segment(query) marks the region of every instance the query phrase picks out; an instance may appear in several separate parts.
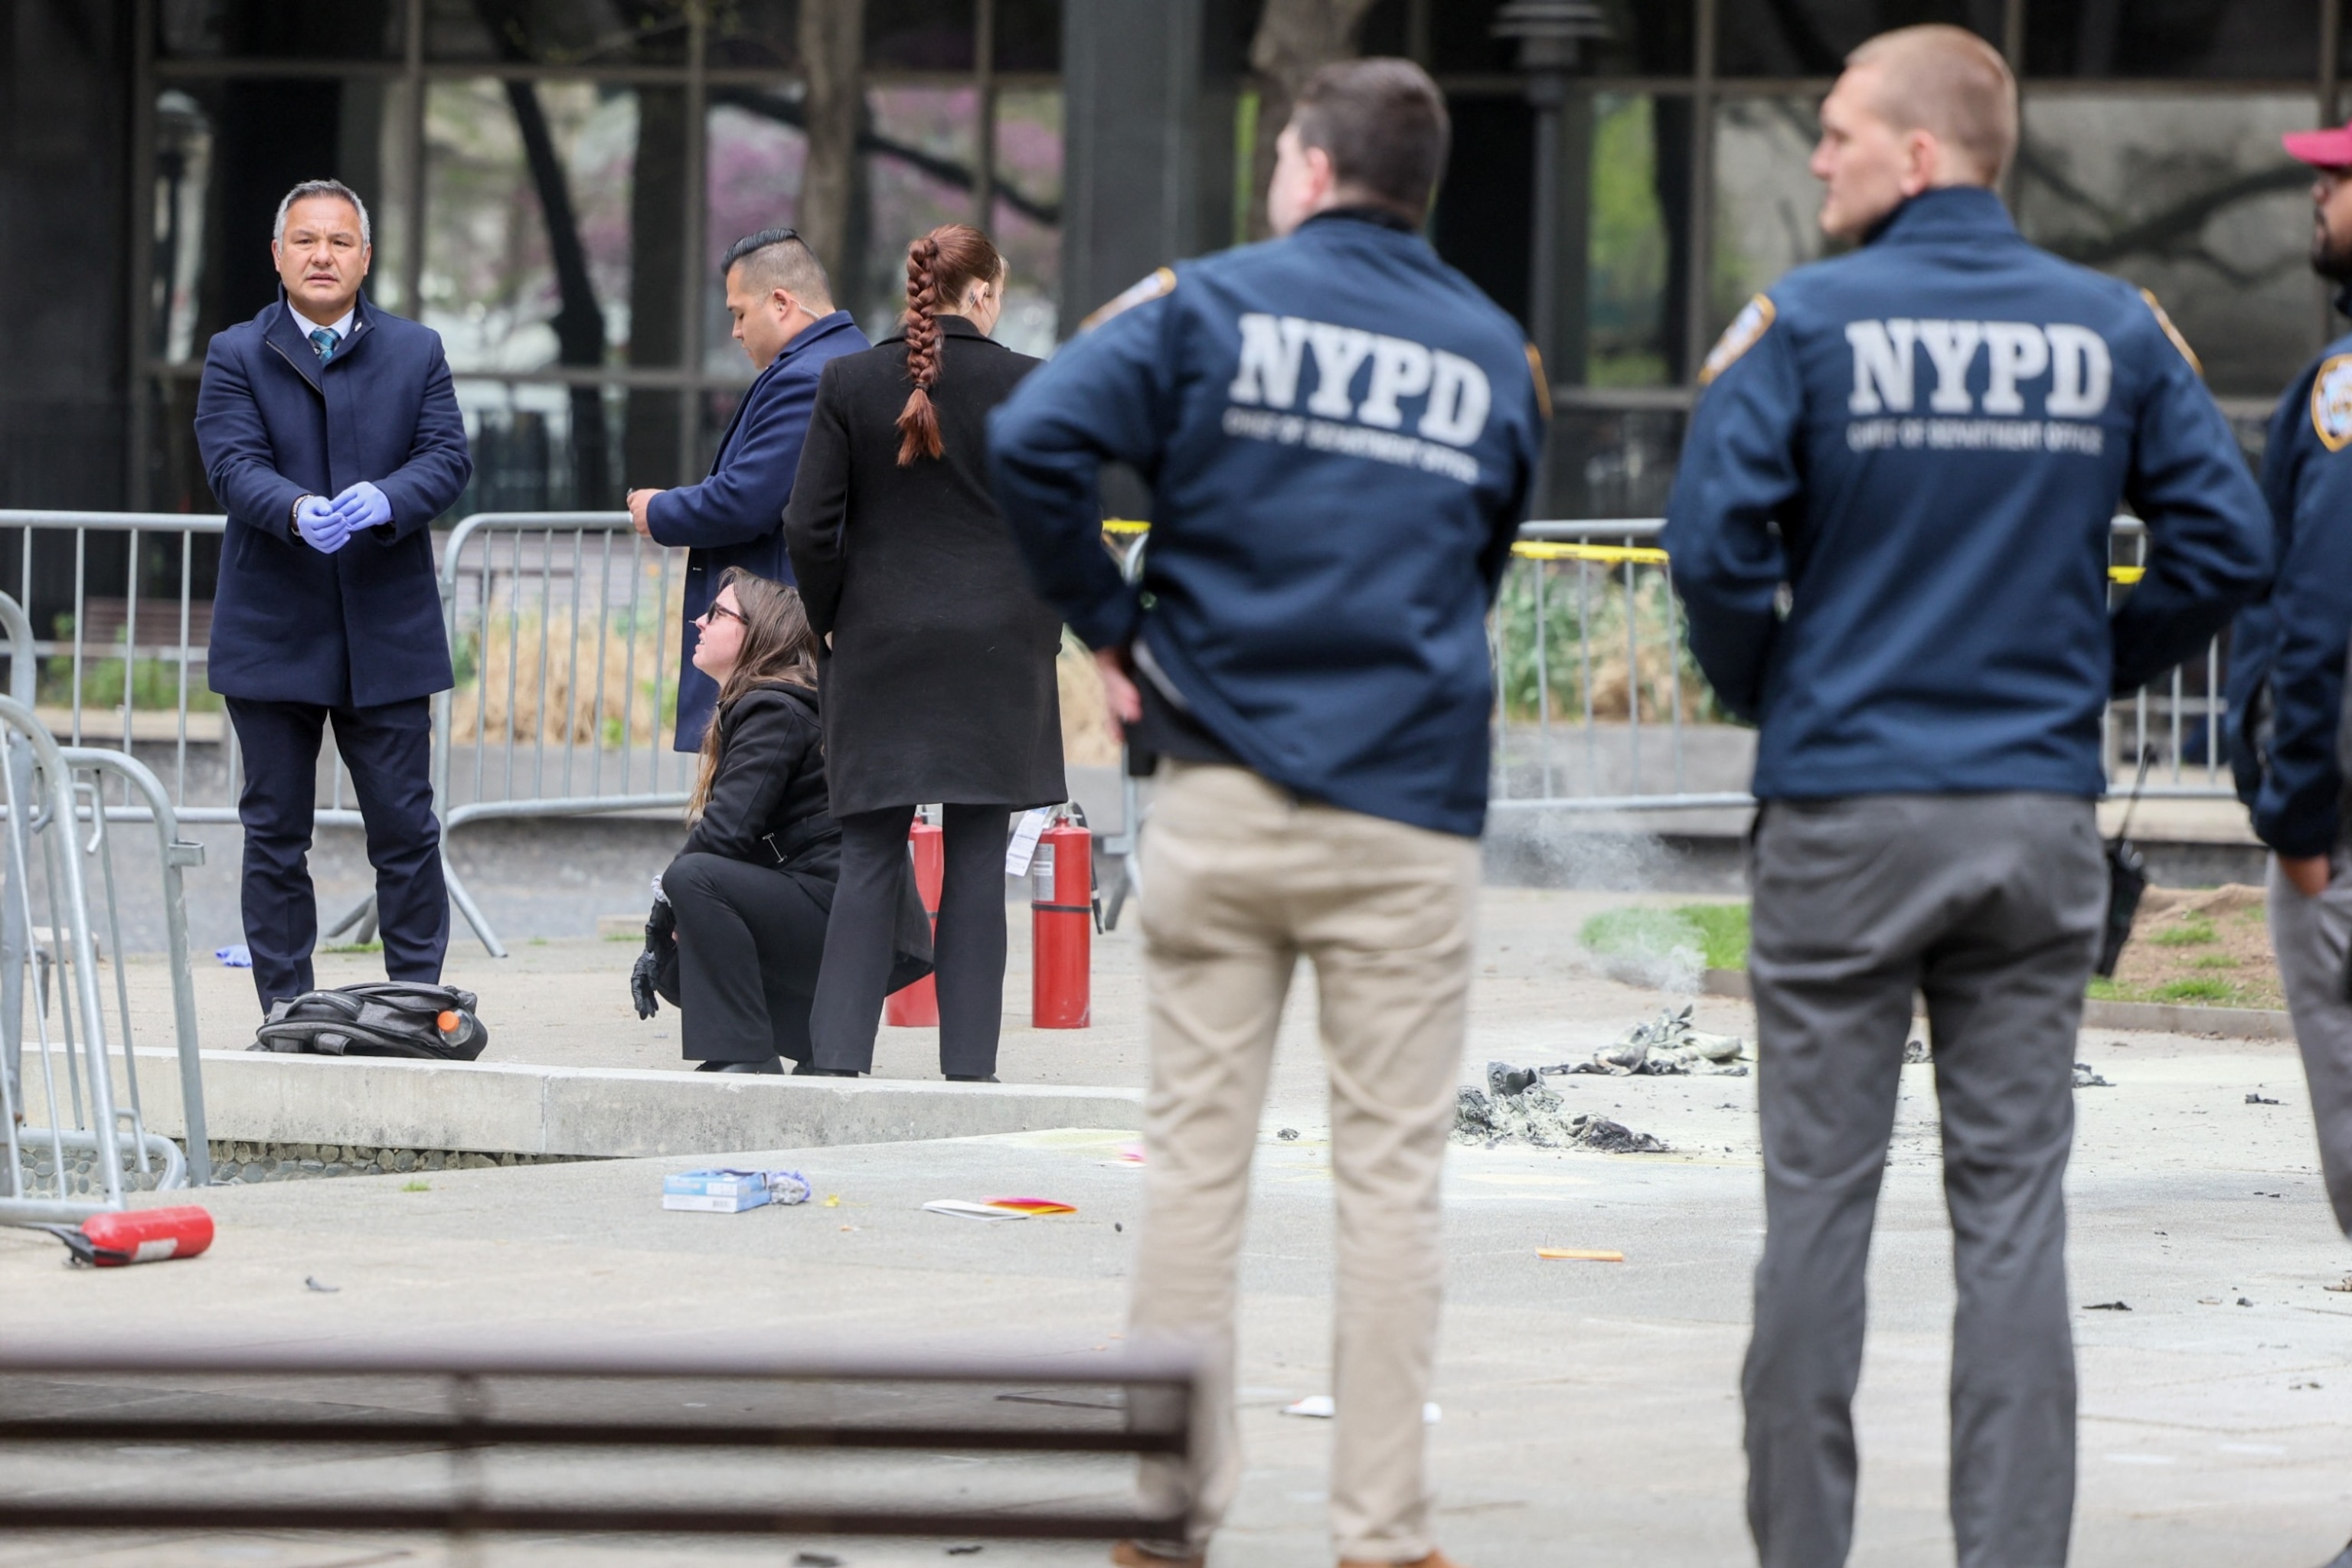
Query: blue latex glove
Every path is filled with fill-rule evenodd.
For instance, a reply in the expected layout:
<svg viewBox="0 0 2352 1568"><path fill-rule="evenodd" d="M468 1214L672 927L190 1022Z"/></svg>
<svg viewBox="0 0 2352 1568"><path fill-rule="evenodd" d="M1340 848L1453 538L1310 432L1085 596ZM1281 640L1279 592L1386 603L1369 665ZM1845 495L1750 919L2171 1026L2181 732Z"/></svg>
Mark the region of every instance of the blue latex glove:
<svg viewBox="0 0 2352 1568"><path fill-rule="evenodd" d="M345 520L347 533L389 522L392 517L391 503L378 487L368 481L358 481L336 497L332 504L338 514Z"/></svg>
<svg viewBox="0 0 2352 1568"><path fill-rule="evenodd" d="M295 526L301 538L323 554L333 554L348 542L352 528L351 521L326 498L313 496L303 499L295 511Z"/></svg>

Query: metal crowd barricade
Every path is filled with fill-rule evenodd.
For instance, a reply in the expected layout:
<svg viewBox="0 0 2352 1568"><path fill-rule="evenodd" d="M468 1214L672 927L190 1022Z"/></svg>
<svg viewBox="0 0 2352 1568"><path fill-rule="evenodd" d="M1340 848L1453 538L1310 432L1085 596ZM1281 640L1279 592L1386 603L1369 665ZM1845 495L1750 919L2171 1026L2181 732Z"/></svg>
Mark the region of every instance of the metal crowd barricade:
<svg viewBox="0 0 2352 1568"><path fill-rule="evenodd" d="M1502 811L1583 813L1747 808L1747 757L1689 656L1659 539L1663 519L1532 521L1523 527L1488 626L1496 694L1492 808ZM2141 753L2151 747L2158 763L2146 795L2179 798L2229 798L2231 793L2222 753L2224 648L2218 638L2200 656L2106 709L2102 750L2111 784L2128 785ZM2137 519L2117 517L2114 526L2110 578L2117 593L2137 580L2145 562L2147 533Z"/></svg>
<svg viewBox="0 0 2352 1568"><path fill-rule="evenodd" d="M15 599L0 594L0 627L10 653L12 696L0 712L8 731L0 776L5 776L5 884L0 884L0 1118L5 1121L8 1164L0 1220L58 1221L123 1205L125 1152L157 1187L209 1184L210 1167L192 976L189 973L183 868L202 863L202 847L183 840L161 780L126 752L58 746L31 710L36 680L31 624ZM145 1130L121 928L121 899L101 780L107 774L142 797L156 830L187 1153ZM106 1048L107 1019L97 975L97 947L81 861L87 854L102 870L106 927L116 978L115 1029L127 1107L117 1109ZM37 979L34 1014L47 1126L19 1126L28 1110L22 1066L27 979ZM51 944L39 947L31 873L37 841L50 914ZM50 973L58 965L72 970L58 1016L62 1037L53 1043L48 1033ZM24 1158L47 1147L48 1196L35 1195ZM92 1155L93 1179L77 1183L66 1158L68 1151ZM78 837L81 822L90 824L87 844ZM96 1195L78 1199L77 1184Z"/></svg>
<svg viewBox="0 0 2352 1568"><path fill-rule="evenodd" d="M462 1540L488 1532L677 1536L843 1534L1042 1540L1181 1539L1192 1511L1188 1478L1197 1368L1176 1355L927 1357L808 1354L740 1345L441 1345L421 1350L341 1338L331 1346L214 1345L142 1338L0 1344L0 1531L434 1531ZM1000 1471L986 1497L940 1481L941 1454L1087 1462L1131 1456L1154 1462L1155 1479L1142 1489L1106 1478L1075 1486L1059 1471L1023 1489ZM230 1469L203 1460L141 1473L121 1464L126 1444L163 1444L219 1455L259 1447L274 1461ZM815 1463L829 1450L859 1456L856 1469L835 1478Z"/></svg>
<svg viewBox="0 0 2352 1568"><path fill-rule="evenodd" d="M446 837L469 822L683 809L694 763L667 749L674 725L683 552L639 536L625 511L475 513L455 525L443 552L440 592L459 687L436 700L435 785ZM506 949L454 875L451 893L490 952L502 957Z"/></svg>

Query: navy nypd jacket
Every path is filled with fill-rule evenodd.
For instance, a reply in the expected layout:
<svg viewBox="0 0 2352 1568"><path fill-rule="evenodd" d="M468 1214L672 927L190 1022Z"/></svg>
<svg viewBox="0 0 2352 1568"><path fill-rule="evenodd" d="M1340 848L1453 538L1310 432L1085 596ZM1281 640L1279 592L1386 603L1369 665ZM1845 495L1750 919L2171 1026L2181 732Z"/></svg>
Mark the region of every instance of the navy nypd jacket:
<svg viewBox="0 0 2352 1568"><path fill-rule="evenodd" d="M758 575L790 585L795 581L782 531L782 513L791 495L822 371L834 359L871 346L847 310L836 310L811 323L788 343L746 390L716 452L709 477L696 484L662 490L646 506L650 536L662 545L688 547L674 748L681 752L698 750L716 702L718 684L691 664L698 632L692 621L707 610L728 567L740 565Z"/></svg>
<svg viewBox="0 0 2352 1568"><path fill-rule="evenodd" d="M193 427L213 493L227 515L209 643L207 683L222 696L324 705L375 706L448 689L454 679L428 523L457 501L472 472L462 418L438 333L358 300L351 334L323 363L281 294L252 320L215 333L207 349ZM352 536L340 552L323 555L293 531L291 508L305 493L331 498L359 480L376 483L393 508L389 521Z"/></svg>
<svg viewBox="0 0 2352 1568"><path fill-rule="evenodd" d="M2277 536L2279 569L2270 595L2241 614L2231 631L2228 702L2229 758L2258 837L2273 849L2291 858L2327 854L2338 839L2344 776L2338 758L2339 720L2352 628L2352 335L2330 343L2286 388L2270 422L2261 485Z"/></svg>
<svg viewBox="0 0 2352 1568"><path fill-rule="evenodd" d="M2131 690L2197 650L2268 577L2269 531L2252 479L2190 353L2148 296L2027 245L1990 191L1948 187L1907 201L1854 253L1795 270L1746 309L1710 354L1670 504L1664 542L1688 615L1692 649L1727 709L1761 726L1753 791L1759 799L2031 791L2095 798L2105 791L2099 721L2111 692ZM2120 499L2148 530L2147 574L2110 615L2107 576L2110 521Z"/></svg>
<svg viewBox="0 0 2352 1568"><path fill-rule="evenodd" d="M1115 313L1066 344L991 416L992 477L1043 595L1091 647L1116 647L1138 639L1192 717L1255 773L1298 796L1438 831L1474 837L1484 828L1491 681L1484 620L1521 518L1543 435L1542 395L1517 326L1418 237L1355 213L1325 213L1284 238L1161 270L1114 302ZM1108 459L1131 464L1153 488L1152 523L1140 584L1129 585L1099 542L1098 468Z"/></svg>

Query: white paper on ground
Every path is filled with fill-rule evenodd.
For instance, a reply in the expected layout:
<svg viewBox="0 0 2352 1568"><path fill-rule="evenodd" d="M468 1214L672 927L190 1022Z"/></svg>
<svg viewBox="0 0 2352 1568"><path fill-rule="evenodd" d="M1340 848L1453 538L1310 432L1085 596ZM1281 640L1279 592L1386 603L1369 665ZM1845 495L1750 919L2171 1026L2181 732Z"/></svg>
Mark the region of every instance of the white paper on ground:
<svg viewBox="0 0 2352 1568"><path fill-rule="evenodd" d="M954 1216L988 1221L1026 1219L1032 1217L1027 1212L964 1200L941 1199L928 1202L920 1206L924 1211Z"/></svg>
<svg viewBox="0 0 2352 1568"><path fill-rule="evenodd" d="M1024 812L1016 825L1006 850L1005 875L1017 878L1027 875L1041 835L1051 820L1051 808L1040 807Z"/></svg>
<svg viewBox="0 0 2352 1568"><path fill-rule="evenodd" d="M1281 1413L1285 1415L1309 1418L1330 1419L1336 1415L1335 1399L1329 1395L1310 1395L1283 1407ZM1442 1417L1442 1409L1435 1402L1424 1403L1422 1410L1425 1425L1437 1425Z"/></svg>

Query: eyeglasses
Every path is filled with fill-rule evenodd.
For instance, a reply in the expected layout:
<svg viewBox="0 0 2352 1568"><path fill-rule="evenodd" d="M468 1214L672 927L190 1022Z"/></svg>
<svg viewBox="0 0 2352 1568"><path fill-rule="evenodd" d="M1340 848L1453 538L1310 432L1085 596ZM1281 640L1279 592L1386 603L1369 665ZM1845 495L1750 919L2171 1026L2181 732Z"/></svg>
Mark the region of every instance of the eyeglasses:
<svg viewBox="0 0 2352 1568"><path fill-rule="evenodd" d="M748 619L738 611L730 609L720 604L713 602L702 615L695 617L695 625L707 628L721 618L732 619L740 624L748 626Z"/></svg>

